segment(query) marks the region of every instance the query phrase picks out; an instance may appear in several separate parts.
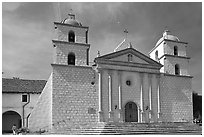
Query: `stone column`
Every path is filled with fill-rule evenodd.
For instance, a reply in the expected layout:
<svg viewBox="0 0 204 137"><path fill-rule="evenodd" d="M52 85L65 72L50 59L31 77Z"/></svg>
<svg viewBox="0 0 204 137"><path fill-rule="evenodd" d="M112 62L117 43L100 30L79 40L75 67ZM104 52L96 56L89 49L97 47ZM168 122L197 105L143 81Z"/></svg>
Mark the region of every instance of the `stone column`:
<svg viewBox="0 0 204 137"><path fill-rule="evenodd" d="M152 101L153 103L152 98L152 74L148 74L149 82L149 112L148 110L149 114L149 118L150 122L153 122L153 105Z"/></svg>
<svg viewBox="0 0 204 137"><path fill-rule="evenodd" d="M144 96L143 85L144 73L140 73L140 107L141 105L140 109L141 107L140 114L140 122L143 123L145 122L145 118L144 107Z"/></svg>
<svg viewBox="0 0 204 137"><path fill-rule="evenodd" d="M162 112L161 114L161 110L160 106L161 108L160 104L160 100L161 102L160 97L160 75L158 75L156 76L157 80L157 101L158 105L157 103L158 107L158 115L157 113L158 122L162 122L162 117L161 116Z"/></svg>
<svg viewBox="0 0 204 137"><path fill-rule="evenodd" d="M119 103L118 101L119 107L119 122L123 122L123 118L122 105L122 88L121 79L122 71L118 71L118 96L119 94L118 98L119 97L118 99Z"/></svg>
<svg viewBox="0 0 204 137"><path fill-rule="evenodd" d="M140 116L141 118L140 111L140 106L138 104L137 108L138 112L138 123L141 123L141 119Z"/></svg>
<svg viewBox="0 0 204 137"><path fill-rule="evenodd" d="M98 68L98 86L99 90L98 88L99 92L99 122L103 122L103 117L102 104L102 70L99 70Z"/></svg>
<svg viewBox="0 0 204 137"><path fill-rule="evenodd" d="M108 85L109 99L109 119L112 123L114 117L112 109L112 72L110 71L108 71Z"/></svg>

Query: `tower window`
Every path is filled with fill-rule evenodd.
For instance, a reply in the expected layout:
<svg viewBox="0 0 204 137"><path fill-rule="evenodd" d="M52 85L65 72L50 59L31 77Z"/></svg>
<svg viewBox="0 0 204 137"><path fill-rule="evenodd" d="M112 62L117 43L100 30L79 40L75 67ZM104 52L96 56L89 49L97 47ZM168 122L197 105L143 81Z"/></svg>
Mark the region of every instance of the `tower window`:
<svg viewBox="0 0 204 137"><path fill-rule="evenodd" d="M155 60L158 61L158 51L156 51L155 54Z"/></svg>
<svg viewBox="0 0 204 137"><path fill-rule="evenodd" d="M68 65L75 65L75 57L74 53L69 53L68 56Z"/></svg>
<svg viewBox="0 0 204 137"><path fill-rule="evenodd" d="M177 57L178 53L178 47L176 46L174 46L174 55L176 55Z"/></svg>
<svg viewBox="0 0 204 137"><path fill-rule="evenodd" d="M175 75L180 75L180 69L178 64L176 64L175 67Z"/></svg>
<svg viewBox="0 0 204 137"><path fill-rule="evenodd" d="M70 31L68 35L68 42L75 42L75 35L73 31Z"/></svg>
<svg viewBox="0 0 204 137"><path fill-rule="evenodd" d="M128 62L132 62L132 55L130 54L128 54Z"/></svg>

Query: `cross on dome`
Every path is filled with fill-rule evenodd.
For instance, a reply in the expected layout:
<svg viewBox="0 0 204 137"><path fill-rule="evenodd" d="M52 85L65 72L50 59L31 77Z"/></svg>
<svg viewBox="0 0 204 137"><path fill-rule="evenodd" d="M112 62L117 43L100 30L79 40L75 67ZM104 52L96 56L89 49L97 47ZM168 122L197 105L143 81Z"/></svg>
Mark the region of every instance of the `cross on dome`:
<svg viewBox="0 0 204 137"><path fill-rule="evenodd" d="M69 8L71 15L73 11L73 10L71 7L70 10Z"/></svg>
<svg viewBox="0 0 204 137"><path fill-rule="evenodd" d="M126 37L125 37L127 40L128 33L128 29L124 29L124 32Z"/></svg>
<svg viewBox="0 0 204 137"><path fill-rule="evenodd" d="M75 15L71 12L73 12L73 9L70 9L70 12L68 13L68 17L71 19L75 20Z"/></svg>
<svg viewBox="0 0 204 137"><path fill-rule="evenodd" d="M114 52L118 51L120 48L120 51L122 47L125 48L133 48L132 44L131 43L128 38L128 32L129 34L128 29L124 29L123 33L124 32L125 33L125 37L123 41L114 49Z"/></svg>
<svg viewBox="0 0 204 137"><path fill-rule="evenodd" d="M167 29L165 29L163 33L163 37L167 36L168 35L170 31Z"/></svg>

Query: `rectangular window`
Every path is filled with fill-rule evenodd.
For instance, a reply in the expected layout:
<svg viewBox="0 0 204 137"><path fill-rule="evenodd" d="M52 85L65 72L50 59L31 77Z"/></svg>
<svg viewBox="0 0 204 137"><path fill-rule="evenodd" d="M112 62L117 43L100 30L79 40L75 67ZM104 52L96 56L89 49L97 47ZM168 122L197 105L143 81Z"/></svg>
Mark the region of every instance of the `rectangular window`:
<svg viewBox="0 0 204 137"><path fill-rule="evenodd" d="M26 95L22 95L22 102L27 102L28 100L28 96Z"/></svg>

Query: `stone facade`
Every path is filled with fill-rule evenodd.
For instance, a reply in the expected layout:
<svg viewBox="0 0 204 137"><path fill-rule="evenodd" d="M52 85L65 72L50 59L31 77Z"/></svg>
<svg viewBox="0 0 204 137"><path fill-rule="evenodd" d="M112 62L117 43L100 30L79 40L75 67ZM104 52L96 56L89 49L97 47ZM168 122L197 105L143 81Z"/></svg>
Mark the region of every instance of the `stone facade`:
<svg viewBox="0 0 204 137"><path fill-rule="evenodd" d="M150 57L141 53L130 46L125 49L95 58L93 67L88 65L89 51L90 46L87 42L88 36L88 27L84 27L75 20L71 19L63 22L68 22L72 24L60 23L55 23L58 36L58 40L53 40L54 50L54 57L52 67L52 74L38 102L38 106L33 110L30 128L35 131L41 129L60 134L64 133L71 134L75 134L85 128L96 127L99 123L118 122L136 122L140 123L161 122L186 122L192 120L192 101L191 76L188 76L187 67L189 58L186 55L184 42L179 42L178 37L170 36L171 40L160 39L155 47L150 53ZM172 46L169 44L173 41L178 43L178 56L172 55ZM176 76L173 66L178 63L180 74ZM71 29L74 34L74 38L68 35ZM36 119L42 122L32 122ZM69 58L69 53L74 53ZM41 115L45 111L46 116ZM159 51L156 58L156 51ZM69 42L70 38L74 41ZM50 128L42 128L46 126Z"/></svg>
<svg viewBox="0 0 204 137"><path fill-rule="evenodd" d="M162 98L161 103L161 107L162 117L164 122L192 122L193 118L193 109L192 104L193 106L192 99L192 77L178 76L164 74L161 78L161 82L160 84L162 93L161 91L161 95Z"/></svg>
<svg viewBox="0 0 204 137"><path fill-rule="evenodd" d="M136 117L138 122L142 123L151 121L152 122L157 122L158 120L158 88L159 79L156 77L161 74L159 72L160 65L142 54L138 54L137 50L130 48L120 51L120 55L116 55L118 52L108 55L106 55L96 58L97 70L100 74L101 80L98 80L102 88L98 90L101 92L101 112L102 110L101 118L102 116L101 122L112 122L110 121L118 122L125 122L127 118L125 115L125 107L128 102L132 102L136 104L137 108L137 112ZM132 54L132 58L136 59L130 62L126 61L129 54ZM118 59L123 57L123 62L126 62L126 64L122 64L118 63ZM135 67L131 67L131 65L138 65L139 62L139 66ZM130 85L126 83L130 80ZM105 60L105 58L109 58L109 60ZM137 62L141 59L142 61ZM126 52L130 52L127 54Z"/></svg>
<svg viewBox="0 0 204 137"><path fill-rule="evenodd" d="M150 58L154 59L162 64L164 66L160 69L161 75L160 80L161 100L160 105L161 103L161 107L162 121L167 122L187 122L192 121L193 117L192 92L192 76L189 75L188 70L189 58L186 53L187 43L185 42L180 41L177 37L169 34L169 31L165 31L162 38L158 41L156 45L150 52ZM177 65L180 67L176 70L176 66ZM175 73L178 71L178 74Z"/></svg>
<svg viewBox="0 0 204 137"><path fill-rule="evenodd" d="M54 50L53 63L58 64L68 65L68 54L70 53L74 53L76 58L75 63L75 65L80 66L87 66L88 64L88 58L89 46L91 45L85 44L80 44L72 43L57 41L53 40L53 44L55 45Z"/></svg>
<svg viewBox="0 0 204 137"><path fill-rule="evenodd" d="M57 39L60 41L68 41L68 32L70 31L74 31L76 36L75 37L75 43L87 43L87 39L86 41L88 32L88 27L76 27L72 25L67 24L63 24L63 25L60 23L55 22L55 27L57 28L56 31Z"/></svg>
<svg viewBox="0 0 204 137"><path fill-rule="evenodd" d="M180 75L187 76L189 76L188 71L188 64L189 64L186 58L182 58L176 57L166 56L164 59L164 65L165 63L164 70L165 73L175 75L175 65L178 64L179 64L180 70Z"/></svg>
<svg viewBox="0 0 204 137"><path fill-rule="evenodd" d="M52 130L54 133L58 133L63 132L66 130L68 131L74 129L79 129L89 123L92 123L97 122L98 114L98 107L97 103L98 101L97 94L98 96L95 86L95 74L91 67L67 66L58 65L52 64L53 70L53 78L52 103L52 121L53 125Z"/></svg>

